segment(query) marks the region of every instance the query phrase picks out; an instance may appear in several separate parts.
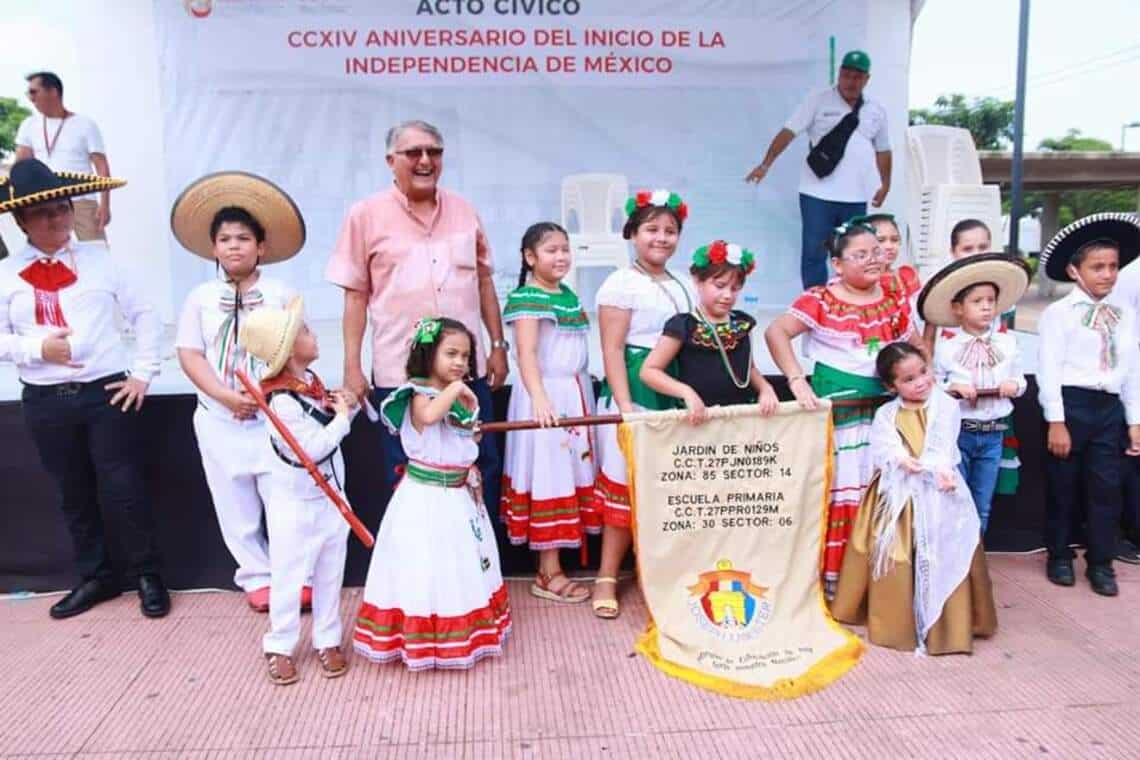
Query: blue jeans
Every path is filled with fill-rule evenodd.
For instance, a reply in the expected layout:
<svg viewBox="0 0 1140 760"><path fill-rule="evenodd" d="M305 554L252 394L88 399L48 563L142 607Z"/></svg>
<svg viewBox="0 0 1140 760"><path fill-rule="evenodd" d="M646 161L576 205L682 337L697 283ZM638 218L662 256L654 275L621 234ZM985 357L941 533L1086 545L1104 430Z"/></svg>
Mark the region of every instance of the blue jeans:
<svg viewBox="0 0 1140 760"><path fill-rule="evenodd" d="M977 432L961 430L958 440L958 447L961 454L959 469L969 488L977 509L983 536L986 530L998 477L1004 436L1003 431Z"/></svg>
<svg viewBox="0 0 1140 760"><path fill-rule="evenodd" d="M483 435L479 444L479 454L476 462L481 472L484 501L489 513L493 516L498 515L502 473L501 462L494 435ZM381 443L385 461L385 476L390 488L394 488L399 479L397 468L406 464L407 458L398 436L391 434L385 425L380 424ZM468 384L477 397L480 409L480 419L484 422L492 422L494 413L491 390L485 378L479 378ZM374 388L371 395L373 405L378 411L382 402L395 388Z"/></svg>
<svg viewBox="0 0 1140 760"><path fill-rule="evenodd" d="M801 278L804 289L814 286L827 284L828 276L828 262L830 255L825 247L833 229L854 216L866 214L866 202L842 202L825 200L800 193L799 198L802 222Z"/></svg>

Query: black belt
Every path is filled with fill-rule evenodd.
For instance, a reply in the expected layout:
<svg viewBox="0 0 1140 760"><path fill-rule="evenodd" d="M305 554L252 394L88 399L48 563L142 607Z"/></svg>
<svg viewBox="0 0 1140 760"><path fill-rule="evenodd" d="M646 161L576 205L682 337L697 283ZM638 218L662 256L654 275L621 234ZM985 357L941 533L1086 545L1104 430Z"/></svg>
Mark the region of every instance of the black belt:
<svg viewBox="0 0 1140 760"><path fill-rule="evenodd" d="M1002 420L985 420L963 419L961 422L961 428L963 431L979 433L996 432L1004 432L1008 430L1008 426Z"/></svg>
<svg viewBox="0 0 1140 760"><path fill-rule="evenodd" d="M84 382L68 382L53 384L37 384L21 381L25 389L24 394L36 397L54 396L59 397L74 397L87 388L97 387L102 390L105 385L113 382L125 380L128 376L124 371L90 381Z"/></svg>

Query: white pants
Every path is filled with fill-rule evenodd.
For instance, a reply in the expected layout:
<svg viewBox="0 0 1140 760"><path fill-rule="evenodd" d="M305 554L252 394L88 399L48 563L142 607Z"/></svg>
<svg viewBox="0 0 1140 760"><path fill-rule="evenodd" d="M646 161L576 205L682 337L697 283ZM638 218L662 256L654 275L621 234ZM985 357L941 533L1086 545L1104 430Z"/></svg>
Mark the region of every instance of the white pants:
<svg viewBox="0 0 1140 760"><path fill-rule="evenodd" d="M341 645L342 633L339 605L347 551L348 525L328 499L298 500L285 493L273 493L266 509L268 531L273 550L271 559L270 630L263 639L263 652L292 655L299 641L302 590L307 578L312 577L312 643L315 650Z"/></svg>
<svg viewBox="0 0 1140 760"><path fill-rule="evenodd" d="M269 476L264 467L264 458L270 444L265 424L261 420L242 422L225 416L228 412L212 412L199 406L194 413L193 421L203 466L224 543L238 565L233 582L247 593L270 585L270 560L267 540L262 530L262 520Z"/></svg>

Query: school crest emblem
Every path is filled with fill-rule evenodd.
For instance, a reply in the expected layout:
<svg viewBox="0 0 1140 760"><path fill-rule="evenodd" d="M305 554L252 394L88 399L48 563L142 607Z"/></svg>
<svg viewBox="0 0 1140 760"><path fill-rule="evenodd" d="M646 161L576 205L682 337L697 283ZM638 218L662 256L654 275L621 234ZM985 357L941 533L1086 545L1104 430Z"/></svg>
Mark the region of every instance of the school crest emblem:
<svg viewBox="0 0 1140 760"><path fill-rule="evenodd" d="M770 589L753 583L750 573L734 569L731 560L722 559L717 562L716 570L699 574L697 583L688 587L690 610L702 629L725 641L746 641L754 638L761 633L772 614L772 605L767 593Z"/></svg>

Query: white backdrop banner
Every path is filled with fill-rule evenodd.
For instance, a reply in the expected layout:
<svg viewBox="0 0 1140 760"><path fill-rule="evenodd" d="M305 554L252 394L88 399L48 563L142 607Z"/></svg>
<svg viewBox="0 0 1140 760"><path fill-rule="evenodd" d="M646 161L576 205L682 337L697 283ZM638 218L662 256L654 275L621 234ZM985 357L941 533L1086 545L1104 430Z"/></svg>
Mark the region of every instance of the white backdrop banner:
<svg viewBox="0 0 1140 760"><path fill-rule="evenodd" d="M870 94L887 103L896 136L905 126L905 100L907 51L873 41L907 38L911 12L905 0L623 0L155 0L165 133L166 182L169 200L199 175L230 168L266 175L293 195L306 217L310 237L302 254L274 271L303 291L312 318L339 317L342 302L339 290L323 282L323 269L348 205L390 185L383 140L389 126L406 119L422 119L438 125L447 141L442 184L463 194L479 209L494 249L498 287L508 291L519 272L519 240L527 224L561 217L561 182L567 175L596 172L625 175L632 189L666 187L680 193L692 210L674 267L682 271L693 249L717 237L738 242L759 253L759 271L745 291L742 307L783 306L799 291L800 228L796 184L807 141L797 140L761 187L746 185L742 177L761 159L769 141L809 90L828 85L834 60L850 47L867 47L875 64ZM212 266L180 251L171 237L173 301L177 305L190 285L212 274ZM580 287L588 305L604 271L585 276Z"/></svg>

